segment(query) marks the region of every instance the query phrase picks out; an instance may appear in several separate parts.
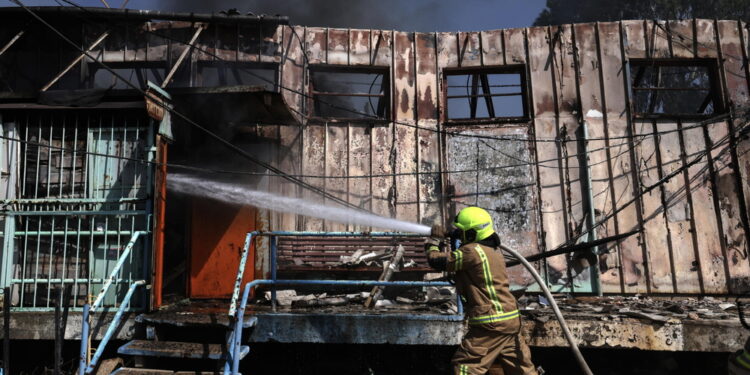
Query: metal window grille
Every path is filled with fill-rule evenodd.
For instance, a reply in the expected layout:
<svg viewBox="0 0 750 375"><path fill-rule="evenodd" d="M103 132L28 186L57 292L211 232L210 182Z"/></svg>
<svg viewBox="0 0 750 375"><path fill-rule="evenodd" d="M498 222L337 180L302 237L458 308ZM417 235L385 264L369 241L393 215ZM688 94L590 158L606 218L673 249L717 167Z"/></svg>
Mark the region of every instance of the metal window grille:
<svg viewBox="0 0 750 375"><path fill-rule="evenodd" d="M142 110L48 110L0 113L4 135L14 139L0 143L0 172L0 191L2 195L3 247L0 283L11 286L12 305L20 309L48 309L54 307L53 289L61 286L70 289L71 307L80 307L99 292L133 233L137 231L150 231L152 164L143 161L151 161L153 133L151 121ZM132 282L148 276L150 245L142 235L105 298L103 306L115 306ZM132 309L144 306L144 298L133 300Z"/></svg>

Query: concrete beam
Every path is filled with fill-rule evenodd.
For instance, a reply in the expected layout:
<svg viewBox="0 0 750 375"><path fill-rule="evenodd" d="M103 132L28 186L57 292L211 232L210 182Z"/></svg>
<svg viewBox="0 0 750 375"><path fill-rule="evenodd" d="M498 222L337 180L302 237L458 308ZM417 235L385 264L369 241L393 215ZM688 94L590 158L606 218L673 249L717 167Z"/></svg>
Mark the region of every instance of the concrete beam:
<svg viewBox="0 0 750 375"><path fill-rule="evenodd" d="M54 312L12 312L10 322L10 336L12 340L54 340ZM116 311L104 311L92 315L91 329L93 340L100 340L106 331ZM64 339L69 340L80 340L82 319L81 312L70 312L66 320ZM119 328L114 338L124 340L133 338L136 330L135 319L136 313L125 313ZM1 339L3 330L0 328L0 337ZM4 324L0 320L0 327Z"/></svg>

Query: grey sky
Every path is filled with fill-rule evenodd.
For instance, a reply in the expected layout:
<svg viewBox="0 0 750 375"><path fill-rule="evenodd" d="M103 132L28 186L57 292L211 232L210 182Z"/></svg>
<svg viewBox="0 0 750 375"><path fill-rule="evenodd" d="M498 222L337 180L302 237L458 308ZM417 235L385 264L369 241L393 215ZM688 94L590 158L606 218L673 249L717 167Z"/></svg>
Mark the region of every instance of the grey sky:
<svg viewBox="0 0 750 375"><path fill-rule="evenodd" d="M236 8L243 13L247 12L288 15L292 23L313 26L320 26L393 29L405 31L463 31L521 27L530 26L545 4L545 0L382 0L375 1L353 0L167 0L130 0L126 7L136 9L147 9L204 12L216 12L231 8ZM39 5L58 6L55 0L21 0L27 5ZM101 0L73 0L84 6L103 6ZM123 0L107 0L113 8L119 6ZM0 0L0 6L14 6L9 0ZM318 14L312 14L311 10L319 10Z"/></svg>

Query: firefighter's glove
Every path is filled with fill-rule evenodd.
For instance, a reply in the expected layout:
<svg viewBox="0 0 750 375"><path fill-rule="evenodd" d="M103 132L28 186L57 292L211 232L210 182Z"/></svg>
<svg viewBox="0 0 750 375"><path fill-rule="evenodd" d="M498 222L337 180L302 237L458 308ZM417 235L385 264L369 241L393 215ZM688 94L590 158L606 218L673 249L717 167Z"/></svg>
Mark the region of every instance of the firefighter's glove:
<svg viewBox="0 0 750 375"><path fill-rule="evenodd" d="M430 253L428 252L435 251L442 251L443 242L438 239L432 237L425 239L424 246L425 252Z"/></svg>

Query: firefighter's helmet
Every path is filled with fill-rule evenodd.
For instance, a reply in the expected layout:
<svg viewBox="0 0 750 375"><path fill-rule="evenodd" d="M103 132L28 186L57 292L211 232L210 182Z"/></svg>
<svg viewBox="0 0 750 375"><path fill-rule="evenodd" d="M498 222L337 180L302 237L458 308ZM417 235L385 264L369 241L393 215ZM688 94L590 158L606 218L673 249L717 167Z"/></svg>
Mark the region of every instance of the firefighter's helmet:
<svg viewBox="0 0 750 375"><path fill-rule="evenodd" d="M495 233L493 226L492 218L486 210L478 207L468 207L461 210L455 218L454 225L461 233L461 241L465 244L483 240Z"/></svg>

